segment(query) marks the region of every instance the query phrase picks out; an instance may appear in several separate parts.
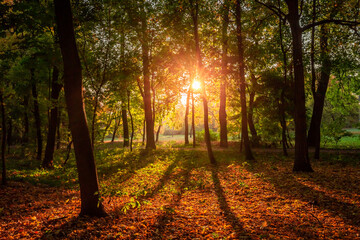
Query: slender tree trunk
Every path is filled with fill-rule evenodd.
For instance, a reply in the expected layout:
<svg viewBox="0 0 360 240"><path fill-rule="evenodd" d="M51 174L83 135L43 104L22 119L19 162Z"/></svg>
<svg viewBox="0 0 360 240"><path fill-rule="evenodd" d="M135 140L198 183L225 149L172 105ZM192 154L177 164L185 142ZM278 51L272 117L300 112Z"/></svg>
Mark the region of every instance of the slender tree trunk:
<svg viewBox="0 0 360 240"><path fill-rule="evenodd" d="M300 25L300 16L298 10L298 0L285 0L288 7L289 13L287 16L290 26L292 37L292 41L294 72L295 82L294 80L295 102L295 158L293 171L313 172L310 162L308 155L308 152L306 130L306 117L305 100L304 77L303 59L302 50L303 45L302 42L302 31Z"/></svg>
<svg viewBox="0 0 360 240"><path fill-rule="evenodd" d="M142 55L143 67L144 89L144 108L145 112L146 130L146 149L156 149L154 135L154 120L152 115L151 92L150 93L151 86L150 82L149 55L148 35L147 22L147 16L143 16L141 20L142 34Z"/></svg>
<svg viewBox="0 0 360 240"><path fill-rule="evenodd" d="M128 147L129 145L129 130L128 125L127 114L126 105L123 105L122 114L123 130L123 135L124 141L123 145L124 147Z"/></svg>
<svg viewBox="0 0 360 240"><path fill-rule="evenodd" d="M58 113L57 128L56 127L57 131L57 138L56 149L60 149L61 145L61 131L60 126L61 128L61 108L58 107Z"/></svg>
<svg viewBox="0 0 360 240"><path fill-rule="evenodd" d="M91 139L92 147L94 150L95 138L95 127L97 119L96 120L97 115L98 101L99 94L97 91L95 95L95 100L93 112L91 126Z"/></svg>
<svg viewBox="0 0 360 240"><path fill-rule="evenodd" d="M2 124L2 128L1 147L1 152L2 170L2 185L7 185L6 166L5 151L6 153L6 134L7 136L6 129L6 116L5 107L2 90L0 90L0 100L1 108Z"/></svg>
<svg viewBox="0 0 360 240"><path fill-rule="evenodd" d="M227 67L228 63L227 59L228 45L228 32L227 34L229 22L229 4L228 0L225 0L223 4L223 10L222 8L223 13L222 32L222 69L220 87L220 106L219 111L220 133L220 147L228 148L227 129L227 124L226 103L226 97L227 79L227 75L228 71Z"/></svg>
<svg viewBox="0 0 360 240"><path fill-rule="evenodd" d="M134 127L132 114L130 110L130 92L131 91L127 90L127 96L128 106L128 110L130 118L131 124L131 131L130 146L130 151L132 151L133 140L134 132Z"/></svg>
<svg viewBox="0 0 360 240"><path fill-rule="evenodd" d="M28 95L27 94L24 98L23 104L24 106L24 131L22 139L22 143L25 144L29 143L28 142L29 130L29 120L28 115L29 99Z"/></svg>
<svg viewBox="0 0 360 240"><path fill-rule="evenodd" d="M309 146L315 146L315 154L314 158L319 160L320 150L320 142L321 138L320 131L322 117L326 93L330 77L331 69L331 62L329 57L328 38L328 30L326 26L322 24L321 28L320 41L321 55L320 57L322 62L321 65L321 74L316 91L314 97L314 103L311 121L309 130L308 135L308 140Z"/></svg>
<svg viewBox="0 0 360 240"><path fill-rule="evenodd" d="M236 19L236 27L237 39L239 63L240 81L240 96L241 100L242 130L242 134L245 153L245 158L248 160L254 160L254 158L251 150L249 138L248 134L247 111L246 101L245 84L245 72L244 53L242 35L241 11L240 1L241 0L237 0L236 3L236 11L235 15Z"/></svg>
<svg viewBox="0 0 360 240"><path fill-rule="evenodd" d="M114 130L112 136L111 142L115 142L114 141L116 137L116 135L118 128L119 124L120 126L120 121L121 120L117 121L117 116L115 116L115 121Z"/></svg>
<svg viewBox="0 0 360 240"><path fill-rule="evenodd" d="M315 27L314 25L311 29L311 47L310 56L311 68L311 72L312 80L311 89L313 96L314 99L315 97L315 89L316 81L315 62ZM313 1L312 10L312 24L314 24L316 19L316 0L311 0Z"/></svg>
<svg viewBox="0 0 360 240"><path fill-rule="evenodd" d="M8 126L7 137L8 153L10 153L10 148L12 145L12 134L13 126L11 117L9 117L8 120Z"/></svg>
<svg viewBox="0 0 360 240"><path fill-rule="evenodd" d="M191 87L192 87L190 82L190 86L189 89L187 93L186 105L185 114L185 144L188 145L189 143L189 126L188 121L189 109L190 95Z"/></svg>
<svg viewBox="0 0 360 240"><path fill-rule="evenodd" d="M160 141L159 140L159 136L162 124L161 121L160 123L157 130L156 135L156 142Z"/></svg>
<svg viewBox="0 0 360 240"><path fill-rule="evenodd" d="M110 115L107 125L105 127L102 139L102 142L106 142L105 141L106 134L109 128L110 127L113 120L113 117Z"/></svg>
<svg viewBox="0 0 360 240"><path fill-rule="evenodd" d="M86 119L83 99L82 84L82 77L81 66L75 39L71 9L70 0L54 0L56 21L58 29L59 40L64 66L64 83L65 95L69 118L69 123L72 135L77 165L80 186L81 206L81 210L80 215L99 216L103 216L107 215L99 198L99 188L98 179L92 145Z"/></svg>
<svg viewBox="0 0 360 240"><path fill-rule="evenodd" d="M143 128L142 141L142 145L146 144L145 143L146 133L146 121L144 118L143 124Z"/></svg>
<svg viewBox="0 0 360 240"><path fill-rule="evenodd" d="M193 142L193 146L195 149L196 145L196 139L195 132L196 134L195 123L195 112L194 97L193 90L191 94L192 104L192 128Z"/></svg>
<svg viewBox="0 0 360 240"><path fill-rule="evenodd" d="M280 44L283 57L283 61L284 69L283 76L284 80L282 89L281 90L280 100L279 109L280 119L280 123L282 130L282 144L283 152L284 156L288 156L287 149L287 139L286 135L287 129L286 123L285 108L286 103L285 100L285 93L287 85L287 54L284 46L283 39L282 25L282 21L283 20L279 19L279 26Z"/></svg>
<svg viewBox="0 0 360 240"><path fill-rule="evenodd" d="M248 124L250 131L252 140L252 144L253 146L257 146L259 145L259 141L256 129L255 128L254 122L253 119L253 111L254 105L253 107L255 95L255 91L251 91L250 93L248 115Z"/></svg>
<svg viewBox="0 0 360 240"><path fill-rule="evenodd" d="M31 69L31 74L32 90L34 109L35 125L36 129L37 141L37 155L36 159L40 161L41 161L42 151L42 139L41 126L40 109L39 111L38 95L36 85L34 78L34 69Z"/></svg>
<svg viewBox="0 0 360 240"><path fill-rule="evenodd" d="M216 162L212 149L210 137L208 118L208 101L206 93L204 77L205 77L203 73L203 67L202 63L200 45L198 31L198 16L199 8L198 1L196 0L194 4L193 0L190 0L191 8L191 14L193 22L194 28L194 35L196 51L197 69L197 75L199 79L201 82L203 106L204 110L204 123L205 137L205 141L207 149L209 159L212 164L216 164Z"/></svg>
<svg viewBox="0 0 360 240"><path fill-rule="evenodd" d="M45 156L42 163L42 167L45 168L53 168L53 156L55 147L56 133L56 128L58 124L57 122L58 120L58 105L57 107L59 95L62 87L62 86L58 81L59 73L58 69L55 65L53 68L52 81L51 100L52 104L50 112L50 118L48 130L47 141L45 152Z"/></svg>

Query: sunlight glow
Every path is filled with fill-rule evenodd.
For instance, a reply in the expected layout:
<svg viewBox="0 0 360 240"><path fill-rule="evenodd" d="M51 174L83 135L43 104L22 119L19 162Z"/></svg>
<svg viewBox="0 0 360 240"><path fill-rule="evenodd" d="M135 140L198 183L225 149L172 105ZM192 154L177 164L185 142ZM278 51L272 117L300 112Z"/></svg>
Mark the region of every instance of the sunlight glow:
<svg viewBox="0 0 360 240"><path fill-rule="evenodd" d="M198 81L194 81L192 84L192 88L195 90L197 90L201 89L201 83Z"/></svg>

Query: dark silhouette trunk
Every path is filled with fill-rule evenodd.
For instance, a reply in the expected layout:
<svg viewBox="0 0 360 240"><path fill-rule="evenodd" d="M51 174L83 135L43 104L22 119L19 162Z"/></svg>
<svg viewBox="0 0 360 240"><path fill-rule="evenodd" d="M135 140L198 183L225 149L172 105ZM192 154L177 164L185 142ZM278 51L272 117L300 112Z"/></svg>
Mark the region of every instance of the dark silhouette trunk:
<svg viewBox="0 0 360 240"><path fill-rule="evenodd" d="M323 111L325 98L328 85L330 77L331 69L331 63L329 55L328 42L328 38L327 36L329 32L325 25L321 26L320 40L320 44L321 56L320 54L321 62L321 75L316 88L314 98L314 104L313 109L310 126L308 134L308 142L309 146L315 147L315 154L314 158L319 160L320 150L320 143L321 139L320 130Z"/></svg>
<svg viewBox="0 0 360 240"><path fill-rule="evenodd" d="M115 116L115 121L114 128L112 136L111 142L114 142L115 138L116 138L116 134L118 129L119 123L120 125L120 121L121 120L117 121L117 116Z"/></svg>
<svg viewBox="0 0 360 240"><path fill-rule="evenodd" d="M6 133L7 135L6 128L6 116L5 107L2 90L0 90L0 98L1 110L2 128L1 147L1 152L2 170L2 185L7 185L6 166L5 152L6 150Z"/></svg>
<svg viewBox="0 0 360 240"><path fill-rule="evenodd" d="M134 127L132 114L130 110L130 92L131 91L127 90L127 97L128 105L127 103L128 107L128 112L130 117L131 127L131 131L130 146L130 150L132 151L133 138L134 134Z"/></svg>
<svg viewBox="0 0 360 240"><path fill-rule="evenodd" d="M195 132L196 134L195 123L195 110L194 99L194 95L192 91L191 95L192 103L192 128L193 142L193 146L195 149L196 145L196 139Z"/></svg>
<svg viewBox="0 0 360 240"><path fill-rule="evenodd" d="M123 131L123 138L124 140L123 145L124 147L128 147L129 145L129 130L128 126L127 113L126 107L127 106L123 105L122 114Z"/></svg>
<svg viewBox="0 0 360 240"><path fill-rule="evenodd" d="M110 127L113 120L113 118L111 114L110 116L105 127L102 139L102 142L106 142L105 141L106 134L109 128Z"/></svg>
<svg viewBox="0 0 360 240"><path fill-rule="evenodd" d="M279 113L280 119L280 123L282 130L282 147L284 156L288 156L287 149L287 139L286 135L287 129L286 123L285 108L285 93L287 85L287 55L283 42L282 22L280 18L279 20L279 26L280 44L283 57L283 66L284 70L283 75L284 80L280 95Z"/></svg>
<svg viewBox="0 0 360 240"><path fill-rule="evenodd" d="M241 11L240 0L236 0L236 5L235 13L236 21L237 45L238 49L239 67L240 77L240 87L241 109L241 113L242 119L241 123L242 127L242 134L243 142L245 153L245 158L248 160L254 160L254 158L251 150L249 138L248 133L247 112L245 87L245 74L244 53L242 35Z"/></svg>
<svg viewBox="0 0 360 240"><path fill-rule="evenodd" d="M259 144L259 139L255 127L253 119L253 111L254 105L253 107L255 96L255 91L252 90L250 93L248 113L248 125L250 130L252 142L252 146L258 146Z"/></svg>
<svg viewBox="0 0 360 240"><path fill-rule="evenodd" d="M154 132L154 120L152 115L151 92L150 76L149 61L149 49L148 40L147 17L143 16L141 20L142 34L142 39L141 43L142 47L143 74L144 82L144 108L145 112L146 130L146 149L156 149L155 143ZM145 15L145 12L142 13Z"/></svg>
<svg viewBox="0 0 360 240"><path fill-rule="evenodd" d="M57 131L57 138L56 149L60 149L61 145L61 129L60 131L61 123L61 108L58 107L58 113L57 128L56 127Z"/></svg>
<svg viewBox="0 0 360 240"><path fill-rule="evenodd" d="M222 63L221 61L222 69L220 87L220 104L219 111L220 133L220 147L228 148L227 129L227 125L226 102L226 97L227 79L227 75L228 71L227 67L228 63L227 59L228 45L228 33L227 33L229 22L229 1L225 0L223 4L223 10L222 8L223 13L222 32Z"/></svg>
<svg viewBox="0 0 360 240"><path fill-rule="evenodd" d="M160 123L157 130L156 135L156 142L160 141L159 140L159 136L162 125L161 121Z"/></svg>
<svg viewBox="0 0 360 240"><path fill-rule="evenodd" d="M146 121L144 118L143 124L143 128L142 141L142 145L146 144L145 143L146 133Z"/></svg>
<svg viewBox="0 0 360 240"><path fill-rule="evenodd" d="M82 74L80 61L76 44L72 18L70 0L54 0L56 21L58 29L59 40L64 66L64 83L65 97L68 111L69 123L72 135L79 178L81 202L81 210L80 215L99 216L103 216L107 215L99 198L99 188L98 179L92 145L86 119L83 98Z"/></svg>
<svg viewBox="0 0 360 240"><path fill-rule="evenodd" d="M310 54L311 72L312 79L311 89L313 97L314 99L315 97L315 87L316 81L315 62L315 26L312 26L311 31L311 47ZM316 19L316 0L311 0L313 1L312 8L312 24L314 24Z"/></svg>
<svg viewBox="0 0 360 240"><path fill-rule="evenodd" d="M29 143L28 142L29 129L28 106L29 108L29 97L26 95L24 98L23 104L24 106L24 131L22 139L22 143L25 144Z"/></svg>
<svg viewBox="0 0 360 240"><path fill-rule="evenodd" d="M96 92L95 97L94 109L93 110L91 126L91 139L92 147L94 150L95 139L95 135L96 119L97 115L98 101L99 94L100 93Z"/></svg>
<svg viewBox="0 0 360 240"><path fill-rule="evenodd" d="M10 148L12 145L12 133L13 127L12 120L9 116L8 120L8 124L7 137L6 141L7 139L8 153L10 153Z"/></svg>
<svg viewBox="0 0 360 240"><path fill-rule="evenodd" d="M42 167L45 168L53 168L53 157L55 146L56 134L56 130L58 125L57 121L59 120L58 117L58 100L62 85L58 82L59 72L56 66L53 67L51 90L51 99L52 105L50 111L50 117L48 131L46 148L45 149L45 155L42 163Z"/></svg>
<svg viewBox="0 0 360 240"><path fill-rule="evenodd" d="M199 9L198 2L199 1L195 0L196 1L190 0L191 8L191 14L193 22L194 32L194 36L196 52L197 68L197 75L201 83L202 92L202 96L204 112L204 123L205 137L205 141L207 149L209 159L212 164L216 164L216 162L212 149L210 137L208 118L208 100L206 94L205 84L203 72L203 67L202 63L200 45L198 31L198 15Z"/></svg>
<svg viewBox="0 0 360 240"><path fill-rule="evenodd" d="M302 31L299 23L300 19L298 4L298 0L285 0L288 7L289 13L287 17L290 26L292 37L292 49L293 59L294 75L294 79L295 113L295 158L293 171L313 172L310 162L308 155L308 151L306 132L306 117L305 100L304 77L303 59L302 50L303 45L302 42Z"/></svg>
<svg viewBox="0 0 360 240"><path fill-rule="evenodd" d="M189 108L190 96L191 88L191 86L192 88L191 83L190 84L189 89L187 93L186 105L185 114L185 143L186 145L189 144L189 126L188 122ZM191 82L193 81L189 81Z"/></svg>
<svg viewBox="0 0 360 240"><path fill-rule="evenodd" d="M40 161L41 160L42 152L42 142L41 123L40 112L39 108L38 97L37 89L34 77L34 69L31 69L31 76L32 88L32 92L34 108L34 112L35 124L36 131L37 149L37 155L36 159Z"/></svg>

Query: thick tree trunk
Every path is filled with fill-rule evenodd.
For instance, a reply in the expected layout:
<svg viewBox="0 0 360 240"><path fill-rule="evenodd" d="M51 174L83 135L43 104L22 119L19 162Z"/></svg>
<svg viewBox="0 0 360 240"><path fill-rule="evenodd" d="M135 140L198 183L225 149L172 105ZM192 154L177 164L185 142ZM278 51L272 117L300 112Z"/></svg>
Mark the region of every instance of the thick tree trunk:
<svg viewBox="0 0 360 240"><path fill-rule="evenodd" d="M5 152L6 150L6 134L7 136L6 127L6 117L5 106L3 97L3 93L0 89L0 98L1 110L2 128L1 147L1 152L2 170L2 185L7 185L6 166Z"/></svg>
<svg viewBox="0 0 360 240"><path fill-rule="evenodd" d="M99 198L99 188L98 179L93 151L85 113L82 88L82 76L80 60L78 54L73 26L70 0L54 0L56 20L58 31L60 46L63 59L64 69L64 85L65 95L69 118L69 123L72 135L77 165L80 186L81 204L81 210L80 215L99 216L104 216L106 213Z"/></svg>
<svg viewBox="0 0 360 240"><path fill-rule="evenodd" d="M189 143L189 126L188 122L189 108L190 96L191 88L191 86L192 88L191 83L190 84L189 89L187 93L186 105L185 114L185 144L188 145ZM191 82L193 81L189 81Z"/></svg>
<svg viewBox="0 0 360 240"><path fill-rule="evenodd" d="M227 124L226 103L226 97L227 79L227 75L228 71L227 67L228 63L227 59L228 45L228 33L227 33L229 22L229 4L228 0L225 0L223 4L223 10L222 8L223 13L222 32L222 69L220 87L220 104L219 111L220 133L220 147L228 148L227 129Z"/></svg>
<svg viewBox="0 0 360 240"><path fill-rule="evenodd" d="M320 141L321 139L320 134L320 130L323 111L325 98L328 85L330 77L331 69L331 62L329 57L328 40L328 30L325 25L322 25L321 28L320 40L321 56L321 75L315 92L314 99L314 103L311 121L309 130L308 135L308 142L309 146L315 146L315 154L314 158L319 160L320 146Z"/></svg>
<svg viewBox="0 0 360 240"><path fill-rule="evenodd" d="M198 16L199 8L197 0L195 0L195 4L192 0L190 0L191 8L191 14L193 22L194 28L194 37L196 50L197 70L197 76L201 83L202 92L202 96L204 112L204 123L205 137L205 141L207 149L209 159L212 164L216 164L216 162L212 149L209 129L208 110L208 101L206 93L205 84L203 73L203 67L202 63L200 45L198 31Z"/></svg>
<svg viewBox="0 0 360 240"><path fill-rule="evenodd" d="M122 114L123 130L123 138L124 140L123 145L124 147L128 147L129 145L129 130L128 126L127 113L126 107L127 106L123 105Z"/></svg>
<svg viewBox="0 0 360 240"><path fill-rule="evenodd" d="M143 16L141 21L142 33L142 39L141 43L142 47L143 74L144 82L144 108L145 112L146 130L146 149L156 149L155 143L154 134L154 120L152 115L151 92L150 93L151 87L150 81L149 58L149 49L148 40L149 42L148 36L147 21L146 16Z"/></svg>
<svg viewBox="0 0 360 240"><path fill-rule="evenodd" d="M45 156L42 163L42 167L45 168L53 168L53 156L55 147L56 133L58 117L58 108L57 103L62 86L58 81L59 73L58 69L55 65L53 68L52 81L51 100L52 104L50 112L50 118L48 130L47 141L45 152Z"/></svg>
<svg viewBox="0 0 360 240"><path fill-rule="evenodd" d="M245 72L244 53L242 35L241 11L240 1L241 0L237 0L236 3L236 13L235 11L236 23L237 42L238 50L239 63L240 81L240 94L241 102L242 130L242 134L245 153L245 158L248 160L254 160L254 158L251 150L249 138L248 134L247 111L246 101L245 82Z"/></svg>
<svg viewBox="0 0 360 240"><path fill-rule="evenodd" d="M41 126L40 109L39 111L38 95L36 85L34 78L34 69L31 69L31 76L32 88L32 92L34 108L34 114L35 122L37 145L37 155L36 159L40 161L41 161L42 151L42 139Z"/></svg>
<svg viewBox="0 0 360 240"><path fill-rule="evenodd" d="M289 14L287 16L290 26L292 37L292 48L294 68L294 74L295 82L294 80L295 102L295 158L293 171L313 172L310 162L308 155L308 151L306 132L306 117L305 100L304 77L303 59L302 50L303 45L302 42L302 31L299 23L300 17L298 10L298 0L286 0L286 4L288 5Z"/></svg>

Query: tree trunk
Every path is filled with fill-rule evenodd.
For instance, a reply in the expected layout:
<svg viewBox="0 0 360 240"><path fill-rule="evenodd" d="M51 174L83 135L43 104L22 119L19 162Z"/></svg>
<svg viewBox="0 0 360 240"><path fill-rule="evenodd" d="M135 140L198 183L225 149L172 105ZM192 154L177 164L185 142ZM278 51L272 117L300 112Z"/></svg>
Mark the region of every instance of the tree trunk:
<svg viewBox="0 0 360 240"><path fill-rule="evenodd" d="M222 32L222 69L220 87L220 104L219 111L220 133L220 147L228 148L227 129L227 124L226 103L226 97L227 79L227 75L228 71L227 67L228 63L227 59L228 45L228 33L227 33L229 22L229 4L228 0L225 0L223 4L223 10L222 8L223 13Z"/></svg>
<svg viewBox="0 0 360 240"><path fill-rule="evenodd" d="M76 44L72 18L70 0L54 0L56 20L58 28L59 41L64 65L64 85L65 95L69 118L69 123L72 135L77 165L80 186L81 204L81 210L80 215L99 216L103 216L107 215L99 198L99 188L98 179L92 145L86 119L83 99L81 66Z"/></svg>
<svg viewBox="0 0 360 240"><path fill-rule="evenodd" d="M192 88L191 83L190 84L189 89L187 93L186 105L185 116L185 144L188 145L189 143L189 126L188 122L189 108L190 96L191 86ZM193 81L189 81L191 82Z"/></svg>
<svg viewBox="0 0 360 240"><path fill-rule="evenodd" d="M61 145L61 129L60 131L61 123L61 108L58 107L58 113L57 128L56 127L57 131L57 138L56 149L60 149Z"/></svg>
<svg viewBox="0 0 360 240"><path fill-rule="evenodd" d="M58 81L59 73L58 69L55 65L53 68L51 92L51 100L52 104L50 112L50 118L48 130L47 141L45 152L45 156L42 163L42 167L45 168L53 168L53 156L55 147L56 133L58 117L58 100L59 96L62 86Z"/></svg>
<svg viewBox="0 0 360 240"><path fill-rule="evenodd" d="M10 153L10 148L12 145L12 133L13 127L12 120L9 116L8 120L8 124L7 139L8 153Z"/></svg>
<svg viewBox="0 0 360 240"><path fill-rule="evenodd" d="M24 106L24 131L22 139L22 143L25 144L29 143L28 142L29 129L28 106L29 108L29 98L27 94L24 98L23 104Z"/></svg>
<svg viewBox="0 0 360 240"><path fill-rule="evenodd" d="M298 0L285 0L288 7L289 13L287 16L290 26L292 37L292 50L293 58L294 70L295 112L295 158L293 171L313 172L310 162L308 155L308 151L306 132L306 117L305 100L304 77L303 59L302 52L302 31L299 23L300 17L298 10Z"/></svg>
<svg viewBox="0 0 360 240"><path fill-rule="evenodd" d="M120 121L121 120L117 121L117 117L115 114L115 119L114 130L112 136L111 142L115 142L113 141L115 140L118 127L120 125Z"/></svg>
<svg viewBox="0 0 360 240"><path fill-rule="evenodd" d="M6 150L6 127L6 116L5 107L2 90L0 90L0 102L1 106L2 124L2 128L1 147L1 152L2 170L2 185L7 185L6 166L5 152Z"/></svg>
<svg viewBox="0 0 360 240"><path fill-rule="evenodd" d="M207 149L209 159L212 164L216 164L216 162L212 149L210 137L208 118L208 100L206 94L205 83L203 73L203 69L201 55L200 45L198 31L198 14L199 10L198 1L196 0L194 4L193 0L190 0L191 8L191 14L193 22L194 28L194 37L196 50L197 70L197 74L199 81L200 79L202 90L202 96L204 112L204 123L205 137L205 141Z"/></svg>
<svg viewBox="0 0 360 240"><path fill-rule="evenodd" d="M127 96L128 106L128 110L130 118L131 124L131 131L130 146L130 151L132 151L133 138L134 134L134 127L132 114L130 110L130 90L127 90Z"/></svg>
<svg viewBox="0 0 360 240"><path fill-rule="evenodd" d="M124 141L123 145L124 147L128 147L129 145L129 132L127 116L127 111L125 107L127 106L124 105L122 110L122 114L123 130L123 137Z"/></svg>
<svg viewBox="0 0 360 240"><path fill-rule="evenodd" d="M95 95L95 100L93 112L91 126L91 139L92 147L94 150L95 138L95 129L97 113L98 101L99 94L97 91Z"/></svg>
<svg viewBox="0 0 360 240"><path fill-rule="evenodd" d="M242 35L241 11L240 1L241 0L237 0L236 3L236 13L235 11L236 23L237 42L238 48L239 65L240 79L240 94L241 102L242 130L242 134L245 153L245 158L248 160L254 160L254 158L251 150L249 138L248 134L247 111L246 101L245 84L245 74L244 53Z"/></svg>
<svg viewBox="0 0 360 240"><path fill-rule="evenodd" d="M36 159L40 161L41 161L42 151L42 139L41 126L40 109L39 111L38 95L36 85L34 78L34 69L31 69L31 74L32 90L34 109L35 124L37 139L37 155Z"/></svg>
<svg viewBox="0 0 360 240"><path fill-rule="evenodd" d="M283 65L284 70L283 75L284 80L282 90L281 88L279 110L280 119L280 123L282 130L282 144L283 152L284 156L288 156L287 149L287 139L286 135L287 129L286 123L285 108L285 92L287 85L287 55L283 42L282 24L282 20L280 18L279 21L279 26L280 44L283 57Z"/></svg>
<svg viewBox="0 0 360 240"><path fill-rule="evenodd" d="M257 146L259 145L259 141L256 129L255 128L254 122L253 119L253 107L255 95L255 91L251 91L250 93L248 115L248 124L250 131L252 140L252 144L253 146Z"/></svg>
<svg viewBox="0 0 360 240"><path fill-rule="evenodd" d="M331 69L331 63L329 55L328 42L328 38L327 36L329 31L324 24L321 27L320 41L321 51L321 55L320 57L322 62L321 65L321 74L316 91L314 97L314 103L311 121L309 130L308 135L308 142L309 146L315 146L315 154L314 158L319 159L320 146L320 142L321 138L320 133L321 122L324 105L325 98L328 85L330 77Z"/></svg>
<svg viewBox="0 0 360 240"><path fill-rule="evenodd" d="M102 142L106 142L105 141L106 134L109 128L110 127L113 120L112 114L110 114L109 119L105 127L102 139Z"/></svg>
<svg viewBox="0 0 360 240"><path fill-rule="evenodd" d="M159 136L162 124L161 121L160 123L157 130L156 135L156 142L160 141L159 140Z"/></svg>
<svg viewBox="0 0 360 240"><path fill-rule="evenodd" d="M192 100L192 128L193 142L193 146L195 149L196 145L196 139L195 132L196 134L195 123L195 112L194 97L193 90L191 94L192 98L191 96Z"/></svg>
<svg viewBox="0 0 360 240"><path fill-rule="evenodd" d="M141 20L142 34L142 39L141 43L142 47L143 74L144 82L144 108L145 112L146 130L146 149L156 149L154 135L154 120L152 116L151 91L150 93L151 86L150 82L149 57L148 33L146 16L143 16Z"/></svg>

